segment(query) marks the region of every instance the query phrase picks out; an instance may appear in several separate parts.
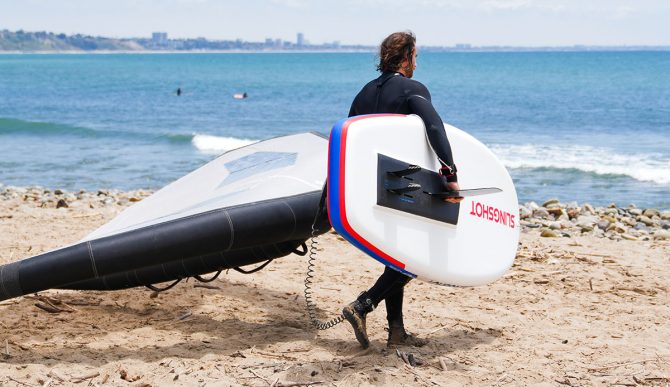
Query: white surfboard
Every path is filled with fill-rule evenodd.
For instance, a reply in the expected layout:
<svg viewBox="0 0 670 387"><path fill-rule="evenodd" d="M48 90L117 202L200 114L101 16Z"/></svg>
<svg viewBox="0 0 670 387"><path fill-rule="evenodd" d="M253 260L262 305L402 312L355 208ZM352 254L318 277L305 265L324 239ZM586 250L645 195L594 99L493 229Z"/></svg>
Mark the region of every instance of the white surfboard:
<svg viewBox="0 0 670 387"><path fill-rule="evenodd" d="M384 114L353 117L339 122L332 128L329 145L328 204L331 225L346 239L372 257L388 266L419 279L448 285L465 286L483 285L500 278L512 264L516 253L520 231L517 195L510 175L494 154L484 145L469 134L452 126L444 125L458 170L458 180L465 200L458 204L444 202L445 195L437 173L439 163L427 140L423 121L417 116L394 115Z"/></svg>

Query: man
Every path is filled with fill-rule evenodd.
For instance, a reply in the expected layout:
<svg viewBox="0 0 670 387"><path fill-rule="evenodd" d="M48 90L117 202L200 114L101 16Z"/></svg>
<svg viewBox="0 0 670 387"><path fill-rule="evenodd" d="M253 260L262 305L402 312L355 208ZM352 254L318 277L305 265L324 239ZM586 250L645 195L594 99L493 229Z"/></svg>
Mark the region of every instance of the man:
<svg viewBox="0 0 670 387"><path fill-rule="evenodd" d="M440 172L446 190L459 190L451 149L445 132L443 123L431 103L431 96L426 87L419 82L411 79L416 68L416 38L412 32L396 32L384 39L380 46L378 70L382 73L379 77L365 85L355 98L350 109L349 116L378 113L416 114L421 117L425 125L427 138L441 165ZM402 308L404 287L412 278L390 268L386 267L383 273L372 287L343 309L343 315L352 326L358 341L366 349L369 345L366 329L366 315L374 309L381 301L385 300L389 327L388 346L404 345L423 346L428 340L418 338L407 333L404 327ZM455 197L444 200L454 203L460 202L463 198Z"/></svg>

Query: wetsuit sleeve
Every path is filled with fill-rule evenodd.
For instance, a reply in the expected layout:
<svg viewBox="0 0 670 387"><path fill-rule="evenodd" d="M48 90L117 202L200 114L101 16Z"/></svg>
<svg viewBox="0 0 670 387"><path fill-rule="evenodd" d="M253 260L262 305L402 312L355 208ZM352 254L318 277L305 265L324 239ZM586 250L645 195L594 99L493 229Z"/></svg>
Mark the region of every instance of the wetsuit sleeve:
<svg viewBox="0 0 670 387"><path fill-rule="evenodd" d="M426 127L426 133L429 143L436 154L443 167L447 166L451 167L454 166L454 162L451 147L445 132L443 122L431 103L430 94L425 86L421 85L408 96L408 103L411 111L421 117ZM455 175L447 177L447 181L452 182L458 181Z"/></svg>
<svg viewBox="0 0 670 387"><path fill-rule="evenodd" d="M356 105L356 101L355 99L350 108L350 109L348 117L350 117L358 115L357 112Z"/></svg>

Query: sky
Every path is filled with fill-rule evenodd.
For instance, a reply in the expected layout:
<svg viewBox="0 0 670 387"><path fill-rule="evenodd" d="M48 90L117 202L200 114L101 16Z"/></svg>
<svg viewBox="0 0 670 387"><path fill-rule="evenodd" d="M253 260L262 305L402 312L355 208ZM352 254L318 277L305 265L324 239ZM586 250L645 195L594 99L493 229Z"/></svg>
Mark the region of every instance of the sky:
<svg viewBox="0 0 670 387"><path fill-rule="evenodd" d="M400 30L411 30L416 33L419 46L450 46L455 44L532 46L609 45L670 45L670 0L338 0L25 0L0 0L0 29L50 32L115 37L150 37L152 32L167 32L169 38L192 38L203 37L214 40L232 40L263 41L270 38L296 42L296 32L302 32L311 44L338 41L343 44L377 45L388 33Z"/></svg>

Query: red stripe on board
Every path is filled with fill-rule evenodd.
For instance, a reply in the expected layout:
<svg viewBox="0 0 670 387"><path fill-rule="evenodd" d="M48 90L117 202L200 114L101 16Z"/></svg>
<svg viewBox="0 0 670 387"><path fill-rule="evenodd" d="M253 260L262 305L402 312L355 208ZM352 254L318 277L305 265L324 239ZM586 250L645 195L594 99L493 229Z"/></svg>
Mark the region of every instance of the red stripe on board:
<svg viewBox="0 0 670 387"><path fill-rule="evenodd" d="M391 116L403 116L399 114L377 114L358 117L348 121L343 126L341 136L340 167L340 186L339 193L340 209L343 227L353 237L366 247L379 256L394 265L404 270L405 268L405 264L395 259L377 248L353 230L349 223L346 215L345 196L345 175L344 177L345 167L346 143L348 129L350 124L359 120L372 117Z"/></svg>

